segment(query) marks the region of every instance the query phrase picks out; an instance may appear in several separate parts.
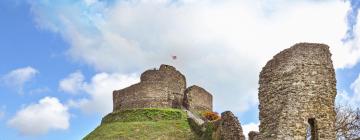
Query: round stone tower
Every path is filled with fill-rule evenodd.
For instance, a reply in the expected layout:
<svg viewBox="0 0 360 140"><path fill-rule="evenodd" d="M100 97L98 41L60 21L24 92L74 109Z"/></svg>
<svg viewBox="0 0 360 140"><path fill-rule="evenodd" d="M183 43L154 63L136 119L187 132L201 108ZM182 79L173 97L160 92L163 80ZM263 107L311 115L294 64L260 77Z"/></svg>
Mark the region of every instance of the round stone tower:
<svg viewBox="0 0 360 140"><path fill-rule="evenodd" d="M181 108L182 106L184 96L184 92L186 88L186 83L185 76L183 75L173 67L168 65L161 65L159 69L148 70L141 74L140 80L141 79L140 83L135 84L129 87L119 90L115 90L113 93L113 111L128 109L141 108Z"/></svg>
<svg viewBox="0 0 360 140"><path fill-rule="evenodd" d="M324 44L300 43L286 49L274 56L272 60L268 61L260 73L259 82L259 102L260 134L259 138L263 140L274 140L282 139L303 140L310 136L312 140L335 140L335 127L334 129L335 117L334 104L336 93L336 83L335 74L330 54L329 47Z"/></svg>

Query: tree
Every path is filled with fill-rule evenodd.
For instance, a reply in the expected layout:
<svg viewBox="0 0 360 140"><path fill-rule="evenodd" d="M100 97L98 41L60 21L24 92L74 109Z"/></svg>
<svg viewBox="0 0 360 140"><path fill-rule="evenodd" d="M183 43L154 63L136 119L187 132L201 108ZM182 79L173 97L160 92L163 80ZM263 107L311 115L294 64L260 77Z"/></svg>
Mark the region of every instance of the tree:
<svg viewBox="0 0 360 140"><path fill-rule="evenodd" d="M350 140L360 138L360 109L358 108L355 109L355 108L348 106L341 105L337 105L335 109L336 113L336 119L335 126L337 139L343 139Z"/></svg>

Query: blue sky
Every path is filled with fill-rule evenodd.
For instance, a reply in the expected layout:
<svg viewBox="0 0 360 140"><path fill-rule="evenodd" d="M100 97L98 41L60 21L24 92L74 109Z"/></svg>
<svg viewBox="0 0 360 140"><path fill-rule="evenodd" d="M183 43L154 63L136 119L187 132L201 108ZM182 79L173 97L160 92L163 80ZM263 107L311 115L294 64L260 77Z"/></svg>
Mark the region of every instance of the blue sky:
<svg viewBox="0 0 360 140"><path fill-rule="evenodd" d="M137 82L142 71L156 67L163 63L174 65L187 77L188 86L195 84L202 86L213 94L215 111L231 110L238 116L246 131L257 129L258 120L257 81L260 70L271 57L280 51L298 42L316 42L329 44L336 71L338 95L337 103L360 106L360 50L358 16L359 3L355 0L351 1L339 1L333 0L323 1L307 0L292 2L280 0L237 1L233 0L222 1L166 0L153 1L139 0L121 1L111 0L53 1L41 0L37 1L3 0L0 3L0 78L0 140L5 139L21 140L26 139L70 139L80 139L95 128L100 123L102 116L111 111L111 90L120 89ZM177 55L177 60L170 59L172 55Z"/></svg>

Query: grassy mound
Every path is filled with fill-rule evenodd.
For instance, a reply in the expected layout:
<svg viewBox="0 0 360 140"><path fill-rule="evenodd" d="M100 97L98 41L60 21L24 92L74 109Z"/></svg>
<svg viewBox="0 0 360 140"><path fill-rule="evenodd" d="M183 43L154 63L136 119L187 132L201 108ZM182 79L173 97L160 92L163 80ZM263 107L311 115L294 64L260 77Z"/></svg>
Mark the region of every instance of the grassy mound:
<svg viewBox="0 0 360 140"><path fill-rule="evenodd" d="M102 124L116 122L133 122L152 121L171 120L179 120L186 119L186 115L183 111L176 109L163 109L150 108L146 109L140 109L126 110L118 112L114 112L109 114L102 119Z"/></svg>
<svg viewBox="0 0 360 140"><path fill-rule="evenodd" d="M85 137L84 140L119 140L117 139L126 140L142 140L149 139L166 140L170 139L174 140L179 139L197 139L197 136L192 132L187 120L186 114L184 111L176 109L153 109L142 109L126 110L118 112L114 112L109 114L103 118L101 125L99 126L92 132Z"/></svg>

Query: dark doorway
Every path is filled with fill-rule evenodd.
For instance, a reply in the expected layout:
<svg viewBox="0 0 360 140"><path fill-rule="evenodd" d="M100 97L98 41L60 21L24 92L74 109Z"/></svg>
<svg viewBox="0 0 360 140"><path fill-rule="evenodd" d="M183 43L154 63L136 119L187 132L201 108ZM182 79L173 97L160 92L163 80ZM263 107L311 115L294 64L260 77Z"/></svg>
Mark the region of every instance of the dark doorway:
<svg viewBox="0 0 360 140"><path fill-rule="evenodd" d="M308 121L308 126L306 132L307 133L306 136L306 140L318 140L318 136L317 127L316 119L314 118L309 118Z"/></svg>

